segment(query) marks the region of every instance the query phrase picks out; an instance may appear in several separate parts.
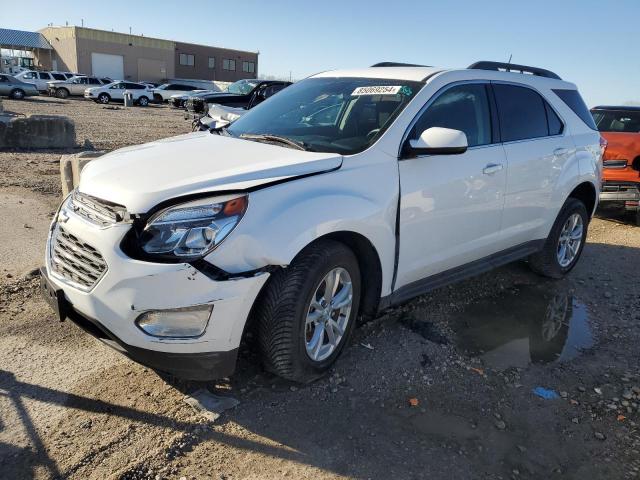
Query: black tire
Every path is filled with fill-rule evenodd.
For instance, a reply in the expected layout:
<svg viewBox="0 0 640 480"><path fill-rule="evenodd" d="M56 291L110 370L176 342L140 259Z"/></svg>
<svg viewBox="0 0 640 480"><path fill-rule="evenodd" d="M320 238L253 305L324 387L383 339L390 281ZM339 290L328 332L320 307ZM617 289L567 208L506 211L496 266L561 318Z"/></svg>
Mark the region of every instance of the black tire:
<svg viewBox="0 0 640 480"><path fill-rule="evenodd" d="M138 100L138 105L144 107L148 106L149 100L146 96L141 96Z"/></svg>
<svg viewBox="0 0 640 480"><path fill-rule="evenodd" d="M25 95L25 93L22 89L18 88L15 89L10 92L9 98L16 100L20 100L24 99Z"/></svg>
<svg viewBox="0 0 640 480"><path fill-rule="evenodd" d="M154 102L159 103L163 103L163 97L159 94L155 93L154 92L153 97Z"/></svg>
<svg viewBox="0 0 640 480"><path fill-rule="evenodd" d="M65 88L57 88L55 92L55 96L60 99L65 99L69 96L70 92Z"/></svg>
<svg viewBox="0 0 640 480"><path fill-rule="evenodd" d="M111 100L110 96L106 93L100 93L97 98L99 103L104 105L109 104L110 100Z"/></svg>
<svg viewBox="0 0 640 480"><path fill-rule="evenodd" d="M578 261L582 252L586 239L589 220L589 216L585 205L578 199L570 197L566 201L559 213L541 251L529 257L529 266L537 274L551 278L557 279L561 278L574 268ZM560 264L557 254L561 231L568 218L575 213L577 213L581 216L583 224L582 239L577 253L569 265L563 267Z"/></svg>
<svg viewBox="0 0 640 480"><path fill-rule="evenodd" d="M358 262L353 252L343 244L332 240L322 240L308 247L299 254L289 266L274 273L261 294L255 309L260 348L264 365L267 370L289 380L301 382L309 382L321 376L334 362L348 342L357 319L361 288L361 280ZM328 272L338 267L345 269L351 278L352 290L352 306L343 335L331 355L321 361L315 361L307 354L306 341L305 321L312 298Z"/></svg>

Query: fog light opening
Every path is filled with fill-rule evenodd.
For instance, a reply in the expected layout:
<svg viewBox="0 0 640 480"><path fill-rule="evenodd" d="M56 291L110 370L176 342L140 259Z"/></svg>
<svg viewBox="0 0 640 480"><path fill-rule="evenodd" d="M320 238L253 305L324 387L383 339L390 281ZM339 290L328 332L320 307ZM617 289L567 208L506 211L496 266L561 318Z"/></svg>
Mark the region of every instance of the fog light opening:
<svg viewBox="0 0 640 480"><path fill-rule="evenodd" d="M199 305L195 306L163 310L153 310L145 312L138 317L135 322L137 327L141 329L145 334L156 337L163 338L196 338L203 335L207 327L213 309L213 305Z"/></svg>

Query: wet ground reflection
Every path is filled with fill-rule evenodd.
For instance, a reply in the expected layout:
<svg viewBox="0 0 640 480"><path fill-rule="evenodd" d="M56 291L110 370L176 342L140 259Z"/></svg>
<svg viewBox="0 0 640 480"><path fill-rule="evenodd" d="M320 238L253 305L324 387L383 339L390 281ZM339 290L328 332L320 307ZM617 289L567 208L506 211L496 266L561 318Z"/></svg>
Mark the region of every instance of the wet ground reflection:
<svg viewBox="0 0 640 480"><path fill-rule="evenodd" d="M525 367L531 363L540 364L569 361L579 355L581 351L593 346L593 338L589 325L587 307L578 299L568 292L555 290L555 284L548 287L521 287L501 296L476 302L454 317L451 324L455 333L454 342L463 353L481 358L485 364L496 369L505 369L511 367Z"/></svg>

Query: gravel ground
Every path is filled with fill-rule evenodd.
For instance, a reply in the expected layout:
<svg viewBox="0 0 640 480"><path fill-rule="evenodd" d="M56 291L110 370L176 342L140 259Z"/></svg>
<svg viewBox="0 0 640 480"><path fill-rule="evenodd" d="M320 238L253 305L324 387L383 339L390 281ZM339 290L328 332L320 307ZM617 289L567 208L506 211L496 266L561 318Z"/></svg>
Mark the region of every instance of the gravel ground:
<svg viewBox="0 0 640 480"><path fill-rule="evenodd" d="M216 384L194 384L163 377L130 361L77 329L71 322L56 323L37 292L37 273L49 219L60 198L57 160L62 152L0 152L0 198L5 211L0 227L0 478L240 479L427 478L481 479L532 478L638 478L640 474L640 369L640 300L637 287L640 258L640 231L625 217L602 216L591 222L589 238L579 265L562 281L547 281L531 273L522 262L419 298L362 326L328 377L306 386L293 385L264 373L250 348L243 352L236 376ZM39 98L21 102L5 101L5 109L22 113L65 114L75 120L79 143L107 150L189 131L179 112L167 108L105 109L88 101ZM237 398L241 404L212 423L184 402L185 395L201 388ZM559 398L545 400L532 393L537 386L555 391Z"/></svg>

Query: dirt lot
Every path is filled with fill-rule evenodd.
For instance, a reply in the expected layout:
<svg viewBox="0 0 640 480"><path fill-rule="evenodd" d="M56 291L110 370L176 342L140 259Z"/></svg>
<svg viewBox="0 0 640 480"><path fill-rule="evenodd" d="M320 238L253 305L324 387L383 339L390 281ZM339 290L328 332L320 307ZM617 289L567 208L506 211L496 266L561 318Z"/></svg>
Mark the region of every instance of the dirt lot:
<svg viewBox="0 0 640 480"><path fill-rule="evenodd" d="M0 152L0 197L4 213L0 218L0 478L244 479L285 478L301 479L520 478L638 478L640 474L640 349L640 297L638 293L640 258L640 230L623 217L595 218L590 227L589 241L578 267L563 281L542 280L520 262L418 299L361 327L330 375L308 386L291 385L262 372L253 352L244 352L236 375L224 383L199 385L164 378L130 361L77 329L71 322L57 323L38 294L36 268L41 264L47 227L60 195L58 160L61 152ZM79 143L108 150L188 131L188 122L169 108L108 109L82 100L61 101L42 97L21 102L5 101L5 109L22 113L65 114L75 120ZM201 387L240 399L240 405L211 424L184 402L185 395ZM554 390L559 398L546 400L532 393L536 386Z"/></svg>

